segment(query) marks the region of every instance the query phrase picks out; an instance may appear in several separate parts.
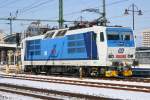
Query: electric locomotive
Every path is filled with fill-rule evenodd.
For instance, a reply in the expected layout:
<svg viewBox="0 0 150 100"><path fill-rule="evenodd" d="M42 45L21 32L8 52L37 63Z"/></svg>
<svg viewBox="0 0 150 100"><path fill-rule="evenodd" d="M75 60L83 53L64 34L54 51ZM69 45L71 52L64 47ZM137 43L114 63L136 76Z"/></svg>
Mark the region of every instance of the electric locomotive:
<svg viewBox="0 0 150 100"><path fill-rule="evenodd" d="M22 50L21 48L22 56L22 63L24 67L24 71L27 72L33 72L36 74L42 73L43 72L47 74L64 74L79 75L79 69L82 68L82 74L86 76L96 76L117 77L118 75L125 76L131 76L132 74L131 66L135 58L135 46L134 35L132 29L125 27L93 26L91 27L76 29L72 30L68 28L48 31L47 33L42 35L30 37L28 37L22 40Z"/></svg>

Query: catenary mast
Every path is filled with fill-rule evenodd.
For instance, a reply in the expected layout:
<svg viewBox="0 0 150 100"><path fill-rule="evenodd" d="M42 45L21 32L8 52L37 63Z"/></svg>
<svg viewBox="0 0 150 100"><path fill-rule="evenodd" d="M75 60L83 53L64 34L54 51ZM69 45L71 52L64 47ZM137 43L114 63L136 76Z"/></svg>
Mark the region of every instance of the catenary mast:
<svg viewBox="0 0 150 100"><path fill-rule="evenodd" d="M63 0L59 0L59 28L63 28L64 21L63 16Z"/></svg>
<svg viewBox="0 0 150 100"><path fill-rule="evenodd" d="M106 0L101 1L103 2L103 7L102 18L100 19L100 23L102 26L106 26L107 25L106 12Z"/></svg>

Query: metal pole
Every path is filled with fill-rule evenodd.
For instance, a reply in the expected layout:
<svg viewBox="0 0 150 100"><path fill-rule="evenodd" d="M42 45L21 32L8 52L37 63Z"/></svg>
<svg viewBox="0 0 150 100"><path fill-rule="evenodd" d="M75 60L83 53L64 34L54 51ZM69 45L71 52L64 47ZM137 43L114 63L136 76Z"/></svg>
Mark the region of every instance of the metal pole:
<svg viewBox="0 0 150 100"><path fill-rule="evenodd" d="M10 21L9 25L10 23L10 36L12 33L12 14L10 12L10 17L8 18Z"/></svg>
<svg viewBox="0 0 150 100"><path fill-rule="evenodd" d="M20 73L21 67L20 69L19 58L19 48L17 44L16 49L16 74Z"/></svg>
<svg viewBox="0 0 150 100"><path fill-rule="evenodd" d="M10 17L9 21L10 19L10 36L12 33L12 19Z"/></svg>
<svg viewBox="0 0 150 100"><path fill-rule="evenodd" d="M91 35L91 61L92 59L92 42L93 36L92 31L90 35Z"/></svg>
<svg viewBox="0 0 150 100"><path fill-rule="evenodd" d="M138 7L133 3L134 4L130 5L128 9L126 9L124 14L130 14L127 12L131 11L132 13L132 27L134 31L135 29L135 14L137 11L138 15L142 15L142 11L138 9ZM131 6L131 10L130 8Z"/></svg>
<svg viewBox="0 0 150 100"><path fill-rule="evenodd" d="M132 8L133 20L133 30L135 29L134 26L135 16L134 12L135 14L135 9L134 8L135 6L136 5L132 4Z"/></svg>
<svg viewBox="0 0 150 100"><path fill-rule="evenodd" d="M106 26L106 9L105 0L103 0L103 26Z"/></svg>
<svg viewBox="0 0 150 100"><path fill-rule="evenodd" d="M15 64L16 60L15 51L13 51L13 54L14 58L13 56L14 61L14 65L17 65Z"/></svg>
<svg viewBox="0 0 150 100"><path fill-rule="evenodd" d="M105 0L103 0L103 17L106 18L106 11Z"/></svg>
<svg viewBox="0 0 150 100"><path fill-rule="evenodd" d="M6 74L9 74L9 70L10 60L10 54L8 50L7 50L6 63L7 63L6 68Z"/></svg>
<svg viewBox="0 0 150 100"><path fill-rule="evenodd" d="M64 19L63 18L63 0L59 0L59 28L63 28Z"/></svg>

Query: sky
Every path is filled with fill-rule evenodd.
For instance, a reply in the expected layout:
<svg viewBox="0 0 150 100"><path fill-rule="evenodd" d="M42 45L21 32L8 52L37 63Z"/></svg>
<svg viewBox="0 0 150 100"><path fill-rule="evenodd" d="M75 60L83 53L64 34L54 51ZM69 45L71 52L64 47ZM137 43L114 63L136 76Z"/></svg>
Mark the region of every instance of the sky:
<svg viewBox="0 0 150 100"><path fill-rule="evenodd" d="M138 13L135 13L135 33L137 37L138 45L140 45L142 36L141 32L145 29L150 28L150 10L149 3L150 5L150 0L106 0L106 15L109 22L110 22L109 25L117 25L131 27L132 29L132 14L133 13L129 12L129 15L124 15L125 8L126 9L132 10L131 5L134 3L138 9L135 10L142 10L143 14L142 16L139 16ZM10 17L10 13L12 13L12 16L17 18L20 19L42 19L57 20L58 18L58 1L60 0L0 0L0 18L8 18ZM72 20L72 21L76 20L80 20L81 15L83 18L83 20L87 20L88 21L93 20L99 17L100 15L95 13L89 12L82 12L80 11L89 8L98 8L102 11L102 0L63 0L64 2L64 19L67 20ZM23 32L31 22L21 21L13 21L13 32ZM0 20L0 29L4 31L7 34L9 34L9 21L5 20ZM55 26L59 24L57 23L47 22L43 22L43 24L48 24L51 26ZM17 17L16 15L16 11L18 11Z"/></svg>

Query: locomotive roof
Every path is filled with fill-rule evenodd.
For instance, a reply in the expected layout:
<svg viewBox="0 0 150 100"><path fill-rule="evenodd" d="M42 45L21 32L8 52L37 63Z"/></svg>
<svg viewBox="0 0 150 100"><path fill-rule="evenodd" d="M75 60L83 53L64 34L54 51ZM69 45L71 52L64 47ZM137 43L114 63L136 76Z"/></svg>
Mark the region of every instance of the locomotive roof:
<svg viewBox="0 0 150 100"><path fill-rule="evenodd" d="M105 30L107 28L124 28L131 29L127 27L120 27L106 26L108 27L102 26L91 26L93 27L81 28L82 29L69 30L69 28L61 29L47 31L46 34L42 35L41 35L30 37L25 38L25 40L31 40L38 39L51 38L62 37L67 35L76 34L87 32L92 31L94 31L98 29L101 30Z"/></svg>

